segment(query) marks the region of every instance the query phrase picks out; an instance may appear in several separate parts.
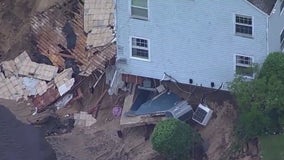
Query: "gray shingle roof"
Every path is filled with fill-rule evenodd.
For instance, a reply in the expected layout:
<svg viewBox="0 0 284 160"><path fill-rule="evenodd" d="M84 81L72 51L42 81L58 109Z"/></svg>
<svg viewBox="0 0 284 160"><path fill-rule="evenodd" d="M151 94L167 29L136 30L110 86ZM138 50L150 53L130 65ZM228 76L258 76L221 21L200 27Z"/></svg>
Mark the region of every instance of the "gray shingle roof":
<svg viewBox="0 0 284 160"><path fill-rule="evenodd" d="M261 10L269 15L271 12L277 0L248 0L248 1Z"/></svg>

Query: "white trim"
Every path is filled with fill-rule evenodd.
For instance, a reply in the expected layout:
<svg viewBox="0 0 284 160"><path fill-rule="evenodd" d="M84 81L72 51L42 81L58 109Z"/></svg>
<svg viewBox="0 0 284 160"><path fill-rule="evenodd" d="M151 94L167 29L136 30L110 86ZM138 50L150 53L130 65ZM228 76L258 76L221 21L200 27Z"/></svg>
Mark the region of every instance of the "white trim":
<svg viewBox="0 0 284 160"><path fill-rule="evenodd" d="M267 53L265 54L269 55L270 49L269 50L270 45L269 47L269 40L270 42L269 37L269 27L270 29L269 22L269 17L267 17L266 20L266 51Z"/></svg>
<svg viewBox="0 0 284 160"><path fill-rule="evenodd" d="M130 36L129 39L129 45L130 53L129 57L132 59L144 61L150 62L151 61L150 48L150 40L147 38L136 36ZM144 58L140 58L138 57L132 56L132 38L135 38L147 40L147 44L148 48L147 46L148 52L148 59Z"/></svg>
<svg viewBox="0 0 284 160"><path fill-rule="evenodd" d="M253 72L253 76L246 76L238 75L236 72L236 65L237 67L236 58L238 56L242 56L251 58L252 62L252 66L254 63L254 56L247 55L241 54L237 53L239 54L234 54L234 59L233 57L234 63L233 62L234 66L233 64L234 70L234 75L242 76L243 77L249 79L254 79L255 75ZM245 65L242 67L247 67Z"/></svg>
<svg viewBox="0 0 284 160"><path fill-rule="evenodd" d="M249 16L244 14L234 13L233 17L234 27L234 35L237 36L247 38L254 38L254 27L255 29L254 22L254 18L253 16ZM236 30L236 26L237 24L240 25L251 27L252 27L252 32L251 36L250 34L241 33L237 33ZM252 24L250 25L241 23L237 23L236 21L236 17L238 16L247 17L247 18L251 18Z"/></svg>
<svg viewBox="0 0 284 160"><path fill-rule="evenodd" d="M281 11L281 6L283 2L284 4L284 0L283 0L281 1L280 2L279 8L280 10L280 15L283 15L284 13L284 6Z"/></svg>
<svg viewBox="0 0 284 160"><path fill-rule="evenodd" d="M131 12L132 12L132 0L129 0L129 8L128 6L129 10L128 13L129 11L129 17L133 19L135 19L147 21L149 20L149 14L150 16L149 11L149 0L147 0L147 8L143 7L135 6L134 7L142 9L147 9L147 17L133 16Z"/></svg>

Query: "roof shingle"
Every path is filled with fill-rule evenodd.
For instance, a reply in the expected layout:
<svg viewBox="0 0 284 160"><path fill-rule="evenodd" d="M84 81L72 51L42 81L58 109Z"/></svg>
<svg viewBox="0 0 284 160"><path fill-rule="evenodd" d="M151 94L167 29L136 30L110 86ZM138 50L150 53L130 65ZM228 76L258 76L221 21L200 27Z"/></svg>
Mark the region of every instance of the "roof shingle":
<svg viewBox="0 0 284 160"><path fill-rule="evenodd" d="M271 12L274 6L277 1L278 0L248 0L248 2L252 3L252 4L261 10L269 15Z"/></svg>

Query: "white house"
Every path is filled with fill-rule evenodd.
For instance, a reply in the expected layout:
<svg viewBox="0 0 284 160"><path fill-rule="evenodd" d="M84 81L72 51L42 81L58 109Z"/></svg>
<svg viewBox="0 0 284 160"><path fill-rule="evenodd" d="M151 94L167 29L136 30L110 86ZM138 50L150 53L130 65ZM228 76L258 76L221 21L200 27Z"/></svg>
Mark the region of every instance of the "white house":
<svg viewBox="0 0 284 160"><path fill-rule="evenodd" d="M133 78L137 81L142 77L158 79L162 79L166 73L178 81L185 84L190 84L212 88L217 88L223 83L231 82L237 73L252 79L254 75L248 69L255 63L262 64L269 53L276 51L283 51L284 45L284 1L280 0L189 0L116 0L116 8L115 19L117 47L117 55L116 66L118 71L123 74L125 80ZM226 90L226 85L222 88Z"/></svg>

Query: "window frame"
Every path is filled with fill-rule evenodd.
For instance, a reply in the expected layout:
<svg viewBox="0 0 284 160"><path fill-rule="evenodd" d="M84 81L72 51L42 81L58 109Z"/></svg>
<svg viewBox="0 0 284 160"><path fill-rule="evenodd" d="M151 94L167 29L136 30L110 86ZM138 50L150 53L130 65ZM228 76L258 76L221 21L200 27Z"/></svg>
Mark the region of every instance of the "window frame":
<svg viewBox="0 0 284 160"><path fill-rule="evenodd" d="M250 79L254 79L255 75L255 73L252 74L252 76L245 75L239 74L237 73L237 69L238 65L240 67L245 67L250 68L248 67L253 67L254 61L254 57L252 56L241 54L234 54L234 71L235 75L240 76L244 78ZM252 62L251 66L244 64L238 64L237 61L237 56L241 56L250 58L251 60L251 64Z"/></svg>
<svg viewBox="0 0 284 160"><path fill-rule="evenodd" d="M234 34L237 36L239 36L247 38L253 38L254 32L254 20L253 16L251 16L240 14L234 14ZM244 26L251 27L252 32L251 34L241 33L236 31L237 25L238 25ZM238 16L241 17L246 18L250 18L251 20L251 25L243 23L238 23L236 20Z"/></svg>
<svg viewBox="0 0 284 160"><path fill-rule="evenodd" d="M130 8L130 12L129 13L131 18L136 19L147 21L149 20L149 0L145 0L147 1L147 8L139 6L133 6L132 4L132 0L130 0L129 4ZM143 9L147 10L147 17L140 16L134 15L132 15L132 7L136 8Z"/></svg>
<svg viewBox="0 0 284 160"><path fill-rule="evenodd" d="M148 38L133 36L132 35L129 39L130 43L130 58L133 59L145 61L148 61L149 63L150 59L150 40ZM132 49L134 48L136 47L136 49L144 49L148 51L148 57L146 58L139 57L135 56L133 56ZM146 40L147 42L147 48L137 46L137 48L135 45L133 48L132 40L133 38L138 39Z"/></svg>

